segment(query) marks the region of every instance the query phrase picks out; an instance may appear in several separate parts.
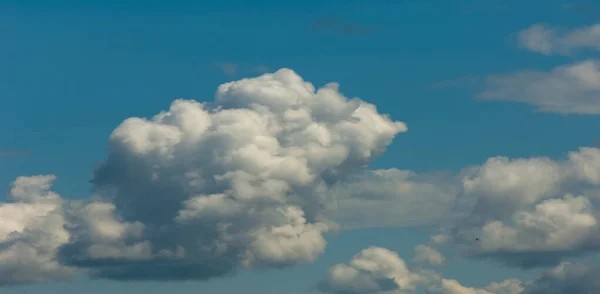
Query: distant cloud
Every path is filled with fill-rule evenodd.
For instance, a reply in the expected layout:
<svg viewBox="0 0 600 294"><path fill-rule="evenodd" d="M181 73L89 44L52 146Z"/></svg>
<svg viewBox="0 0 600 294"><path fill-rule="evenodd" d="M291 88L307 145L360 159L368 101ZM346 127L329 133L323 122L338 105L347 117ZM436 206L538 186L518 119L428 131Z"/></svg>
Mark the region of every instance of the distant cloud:
<svg viewBox="0 0 600 294"><path fill-rule="evenodd" d="M216 66L225 74L229 76L235 76L237 72L238 67L237 64L233 63L217 63Z"/></svg>
<svg viewBox="0 0 600 294"><path fill-rule="evenodd" d="M587 49L600 50L600 24L596 24L584 27L572 29L567 29L552 27L541 24L534 24L528 28L519 32L517 36L517 40L519 47L523 48L532 52L548 55L571 55L575 50L582 49Z"/></svg>
<svg viewBox="0 0 600 294"><path fill-rule="evenodd" d="M268 67L263 65L257 65L259 66L254 66L253 69L254 72L262 74L270 71L272 70Z"/></svg>
<svg viewBox="0 0 600 294"><path fill-rule="evenodd" d="M264 65L254 65L240 64L229 62L226 63L216 63L216 67L226 75L229 77L233 77L239 74L246 74L250 73L255 74L263 74L272 70Z"/></svg>
<svg viewBox="0 0 600 294"><path fill-rule="evenodd" d="M536 106L539 111L566 114L600 114L600 60L587 60L573 64L557 66L550 71L521 71L509 74L488 76L485 82L485 89L477 96L482 100L500 100L526 103Z"/></svg>
<svg viewBox="0 0 600 294"><path fill-rule="evenodd" d="M0 156L7 157L26 156L31 154L31 151L29 150L18 150L4 149L0 149Z"/></svg>

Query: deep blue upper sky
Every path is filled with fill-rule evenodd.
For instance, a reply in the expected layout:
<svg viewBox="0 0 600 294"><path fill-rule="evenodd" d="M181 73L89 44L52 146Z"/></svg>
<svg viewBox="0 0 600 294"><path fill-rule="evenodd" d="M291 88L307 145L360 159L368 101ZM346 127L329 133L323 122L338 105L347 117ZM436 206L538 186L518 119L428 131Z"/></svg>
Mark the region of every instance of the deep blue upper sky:
<svg viewBox="0 0 600 294"><path fill-rule="evenodd" d="M470 0L452 1L209 1L0 1L0 100L0 150L30 150L30 155L0 157L0 185L6 186L18 176L52 173L57 175L56 190L66 198L88 198L93 166L106 158L105 148L110 132L124 119L134 116L148 117L168 108L172 100L182 97L211 102L218 86L227 81L258 75L257 68L291 68L318 87L331 81L340 82L341 91L349 97L359 97L376 105L380 111L406 123L410 131L400 135L373 167L408 169L419 171L454 170L480 163L493 156L527 157L537 155L563 158L568 151L593 143L597 138L598 116L538 113L526 104L480 101L474 99L478 78L525 69L548 70L557 65L574 61L583 57L547 57L518 49L514 37L515 33L535 23L550 23L568 27L590 24L600 18L565 9L562 1L535 0L529 1ZM333 238L324 257L316 263L277 273L245 273L239 277L204 283L184 283L175 285L179 294L204 290L211 293L283 293L305 293L330 264L343 261L365 246L376 244L408 254L429 236L424 232L398 228L350 231ZM447 270L468 283L479 284L520 273L515 270L497 269L480 262L467 262L469 266L458 264ZM126 293L161 293L172 286L107 282L93 282L95 293ZM74 284L35 286L26 290L8 289L6 293L78 293L91 282L81 281ZM312 28L314 21L335 16L336 25L356 25L370 30L340 34L328 27ZM230 75L218 69L220 63L237 64L236 74ZM482 277L476 279L472 274L477 268Z"/></svg>

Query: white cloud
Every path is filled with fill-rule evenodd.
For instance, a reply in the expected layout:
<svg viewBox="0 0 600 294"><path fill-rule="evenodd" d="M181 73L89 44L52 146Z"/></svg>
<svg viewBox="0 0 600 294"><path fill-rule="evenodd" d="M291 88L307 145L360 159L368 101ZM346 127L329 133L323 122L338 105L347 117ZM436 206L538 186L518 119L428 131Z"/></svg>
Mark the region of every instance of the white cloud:
<svg viewBox="0 0 600 294"><path fill-rule="evenodd" d="M472 287L463 285L457 280L444 278L440 273L419 268L408 269L402 258L396 253L382 247L370 247L361 251L347 263L332 266L324 278L319 284L319 288L322 292L340 294L395 294L414 293L419 290L425 293L454 294L554 294L572 293L591 294L600 292L600 283L597 278L600 271L600 265L596 264L570 263L564 262L546 271L535 279L531 280L508 279L503 281L493 282L483 287Z"/></svg>
<svg viewBox="0 0 600 294"><path fill-rule="evenodd" d="M562 257L582 254L586 252L600 250L600 241L596 236L600 233L598 225L596 201L587 191L597 189L598 161L594 160L600 155L600 148L582 148L575 152L571 152L567 160L555 161L545 158L515 159L511 160L503 157L491 158L484 165L466 169L463 174L464 195L475 200L471 212L462 221L458 221L451 230L449 237L453 242L466 246L473 254L494 257L509 263L527 266L532 266L557 263Z"/></svg>
<svg viewBox="0 0 600 294"><path fill-rule="evenodd" d="M419 245L415 247L415 255L414 260L419 263L426 263L435 266L442 265L445 261L445 257L439 252L435 249L427 245Z"/></svg>
<svg viewBox="0 0 600 294"><path fill-rule="evenodd" d="M219 86L214 103L201 103L190 100L175 100L169 109L151 118L128 118L110 135L108 160L96 170L93 181L95 197L87 200L65 201L48 190L53 177L18 179L13 189L12 200L27 202L3 204L2 209L9 209L11 218L0 224L0 233L5 235L0 254L7 262L0 265L6 283L39 281L69 276L77 268L95 277L122 280L160 280L203 279L232 273L239 268L280 268L313 261L324 251L326 244L323 234L337 227L328 216L332 196L329 192L336 183L359 171L384 151L398 133L406 131L406 125L379 113L375 106L358 99L347 99L338 90L338 85L333 83L317 89L288 68L274 73L224 84ZM18 262L15 254L21 254L20 260L31 260L25 266ZM14 229L27 236L27 245L24 237L11 234ZM51 240L41 239L32 245L28 240L43 237ZM12 274L18 266L19 274Z"/></svg>
<svg viewBox="0 0 600 294"><path fill-rule="evenodd" d="M501 100L525 103L536 106L539 111L566 114L600 114L600 62L596 60L587 60L568 65L557 66L550 71L524 71L508 74L490 76L486 78L485 90L478 94L478 98L486 100Z"/></svg>
<svg viewBox="0 0 600 294"><path fill-rule="evenodd" d="M587 49L600 50L600 24L596 24L584 27L572 29L555 28L540 24L535 24L523 30L518 33L518 40L519 46L530 51L546 55L571 55L576 49Z"/></svg>
<svg viewBox="0 0 600 294"><path fill-rule="evenodd" d="M403 259L396 253L387 249L373 246L363 250L356 255L347 264L338 264L331 267L325 277L319 284L319 288L322 292L338 294L396 294L415 293L415 291L426 291L426 293L455 294L520 294L524 290L522 281L514 279L507 280L500 282L494 282L483 288L475 288L463 286L457 281L443 278L440 273L419 268L409 269ZM418 259L419 249L416 250Z"/></svg>
<svg viewBox="0 0 600 294"><path fill-rule="evenodd" d="M330 268L327 275L320 285L322 291L332 293L391 293L412 293L421 277L408 269L404 260L395 253L387 249L379 247L370 247L359 252L348 264L337 264Z"/></svg>
<svg viewBox="0 0 600 294"><path fill-rule="evenodd" d="M0 203L0 285L5 285L41 282L51 279L67 279L77 272L74 268L62 265L57 258L56 254L59 247L68 241L69 233L62 227L66 224L62 212L62 200L60 196L49 190L56 176L50 175L46 176L19 177L12 183L7 203Z"/></svg>

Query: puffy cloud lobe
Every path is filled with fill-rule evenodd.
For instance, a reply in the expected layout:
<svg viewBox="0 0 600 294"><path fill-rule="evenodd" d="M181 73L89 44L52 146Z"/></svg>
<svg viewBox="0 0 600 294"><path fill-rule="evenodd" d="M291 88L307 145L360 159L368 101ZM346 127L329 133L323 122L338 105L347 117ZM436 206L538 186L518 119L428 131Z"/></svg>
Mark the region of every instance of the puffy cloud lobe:
<svg viewBox="0 0 600 294"><path fill-rule="evenodd" d="M415 247L415 256L414 260L419 263L426 263L435 266L442 265L445 261L445 257L439 252L433 248L427 245L419 245Z"/></svg>
<svg viewBox="0 0 600 294"><path fill-rule="evenodd" d="M370 247L359 252L348 264L339 264L331 267L327 275L320 285L321 290L331 293L346 294L354 293L358 294L363 293L411 293L416 288L416 284L421 277L408 269L404 260L395 253L387 249L379 247Z"/></svg>
<svg viewBox="0 0 600 294"><path fill-rule="evenodd" d="M546 55L571 55L575 49L589 49L600 50L600 24L593 25L569 30L549 27L541 24L535 24L523 30L518 33L518 40L519 46L530 51Z"/></svg>
<svg viewBox="0 0 600 294"><path fill-rule="evenodd" d="M538 266L558 263L562 257L580 255L587 252L600 250L598 219L597 200L585 193L589 189L597 189L598 162L596 158L600 155L600 148L583 148L570 154L567 161L555 161L545 158L517 159L511 160L501 157L489 159L484 165L466 169L463 173L464 196L474 199L470 214L456 223L446 236L455 243L464 245L471 254L496 258L508 263L523 266Z"/></svg>
<svg viewBox="0 0 600 294"><path fill-rule="evenodd" d="M479 98L485 100L498 100L520 102L536 106L540 111L567 114L580 114L595 115L600 113L600 75L599 62L595 60L586 60L572 64L558 66L550 71L524 71L508 74L487 76L484 90L478 94Z"/></svg>
<svg viewBox="0 0 600 294"><path fill-rule="evenodd" d="M521 294L524 289L524 282L514 279L507 280L500 282L494 282L483 288L475 288L463 286L458 281L444 278L437 272L425 270L421 268L408 269L405 262L397 253L381 247L370 247L359 252L348 264L339 264L332 266L319 286L322 292L342 294L393 294L414 293L421 290L427 293L454 294ZM426 246L420 244L415 249L417 260Z"/></svg>
<svg viewBox="0 0 600 294"><path fill-rule="evenodd" d="M56 253L59 247L68 241L69 234L63 227L66 222L62 212L62 200L60 196L49 190L55 178L52 174L45 176L19 177L12 183L7 203L0 203L0 285L8 285L41 282L51 279L66 279L76 273L76 269L61 264L57 258Z"/></svg>
<svg viewBox="0 0 600 294"><path fill-rule="evenodd" d="M214 103L204 103L188 100L175 100L168 111L162 112L150 119L127 118L110 136L108 160L96 171L93 182L98 199L68 204L68 231L72 240L61 248L60 257L65 263L87 269L93 277L116 279L204 279L233 272L241 266L252 268L280 268L304 262L312 262L325 248L324 233L333 228L327 214L332 199L329 191L333 185L360 169L384 151L398 133L406 131L406 126L380 114L374 106L358 99L347 99L339 92L337 84L330 84L318 90L291 70L283 69L274 73L224 84L218 88Z"/></svg>

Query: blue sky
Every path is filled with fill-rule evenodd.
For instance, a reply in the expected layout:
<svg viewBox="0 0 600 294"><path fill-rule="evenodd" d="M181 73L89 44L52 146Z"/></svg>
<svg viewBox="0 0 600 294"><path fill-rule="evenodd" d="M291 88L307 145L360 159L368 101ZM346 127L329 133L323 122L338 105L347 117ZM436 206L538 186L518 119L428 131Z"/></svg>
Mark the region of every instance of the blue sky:
<svg viewBox="0 0 600 294"><path fill-rule="evenodd" d="M0 184L6 187L19 176L53 174L59 177L52 189L67 199L85 199L91 196L93 168L107 159L107 146L111 132L128 117L150 117L168 108L172 101L179 98L213 101L218 85L288 67L318 88L335 80L346 97L358 97L377 106L378 111L407 124L408 132L399 134L383 154L371 162L369 169L398 169L426 173L445 171L456 173L467 166L483 164L489 157L502 156L517 158L547 156L554 160L564 160L569 152L584 146L592 146L599 137L597 130L600 118L597 114L539 112L534 105L512 101L487 101L476 97L485 87L486 77L528 70L549 71L556 67L594 58L597 54L594 48L574 54L541 54L519 47L517 33L535 24L573 28L592 25L600 19L600 9L585 2L542 1L321 1L230 1L216 3L148 1L51 1L0 1L0 30L3 40L0 50L0 133L0 163ZM387 227L349 230L326 236L328 243L324 253L312 264L303 264L282 270L244 271L232 277L217 278L206 282L135 282L91 281L82 276L73 281L3 288L6 293L115 293L212 292L225 293L319 293L314 287L332 265L347 262L359 251L371 245L384 247L394 251L409 262L415 245L427 243L433 229L407 227ZM449 262L439 270L446 276L472 287L482 287L490 282L510 278L533 279L539 271L503 266L500 262L465 258ZM346 33L335 32L347 24L366 30ZM315 21L334 18L333 26L312 27ZM598 11L598 17L572 7L586 7L586 12ZM232 73L222 69L225 64L236 67Z"/></svg>

